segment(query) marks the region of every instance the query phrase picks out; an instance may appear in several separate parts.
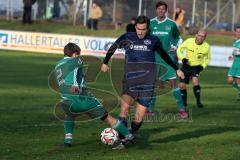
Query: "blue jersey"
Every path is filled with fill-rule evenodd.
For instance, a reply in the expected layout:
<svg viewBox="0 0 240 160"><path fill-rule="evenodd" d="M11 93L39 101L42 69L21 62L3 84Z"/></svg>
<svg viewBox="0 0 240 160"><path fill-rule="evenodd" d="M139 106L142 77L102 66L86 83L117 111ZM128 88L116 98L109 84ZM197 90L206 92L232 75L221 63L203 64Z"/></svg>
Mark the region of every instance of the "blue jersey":
<svg viewBox="0 0 240 160"><path fill-rule="evenodd" d="M139 39L136 33L137 32L129 32L125 34L124 34L119 38L115 41L114 45L115 45L119 48L123 48L127 51L125 53L127 60L127 62L155 62L155 58L154 54L157 49L162 47L160 40L155 36L148 34L142 39Z"/></svg>
<svg viewBox="0 0 240 160"><path fill-rule="evenodd" d="M125 50L125 68L124 66L125 71L124 78L125 80L134 79L134 81L143 79L146 82L147 77L151 79L151 83L153 83L155 79L156 74L155 73L155 52L158 48L162 48L160 40L155 36L148 34L142 39L139 39L136 33L134 32L130 32L123 35L115 41L114 45L116 45L118 49L119 48L124 48Z"/></svg>
<svg viewBox="0 0 240 160"><path fill-rule="evenodd" d="M148 106L150 102L153 95L154 89L154 85L156 77L155 54L156 51L166 63L173 67L176 71L178 68L171 59L163 48L160 40L156 36L148 34L142 39L139 39L136 32L129 32L124 34L119 38L115 42L109 49L106 56L104 60L104 64L108 64L108 62L118 47L119 48L125 48L125 64L124 69L123 90L123 94L127 94L138 100L139 103L145 106Z"/></svg>

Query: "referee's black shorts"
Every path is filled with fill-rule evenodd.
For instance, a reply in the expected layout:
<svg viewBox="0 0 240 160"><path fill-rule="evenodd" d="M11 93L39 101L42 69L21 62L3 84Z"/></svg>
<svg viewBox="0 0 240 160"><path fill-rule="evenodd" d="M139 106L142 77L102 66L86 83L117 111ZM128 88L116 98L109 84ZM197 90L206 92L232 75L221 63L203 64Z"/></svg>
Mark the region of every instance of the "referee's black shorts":
<svg viewBox="0 0 240 160"><path fill-rule="evenodd" d="M199 70L199 66L193 66L183 65L181 69L185 76L185 78L183 79L180 78L180 82L187 84L189 84L190 78L192 79L192 77L199 77L200 73L201 70Z"/></svg>

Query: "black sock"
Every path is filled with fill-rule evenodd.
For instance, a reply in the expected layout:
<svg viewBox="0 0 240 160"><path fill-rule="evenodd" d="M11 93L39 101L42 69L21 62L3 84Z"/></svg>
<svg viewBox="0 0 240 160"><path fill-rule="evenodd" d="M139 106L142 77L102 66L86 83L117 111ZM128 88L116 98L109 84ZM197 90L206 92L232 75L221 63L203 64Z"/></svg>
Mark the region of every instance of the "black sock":
<svg viewBox="0 0 240 160"><path fill-rule="evenodd" d="M197 104L200 104L201 103L200 96L200 89L201 91L200 85L196 85L198 86L194 86L193 89L194 94L196 99Z"/></svg>
<svg viewBox="0 0 240 160"><path fill-rule="evenodd" d="M140 122L136 122L132 121L130 131L132 133L136 133L134 132L138 131L141 126L143 122L138 123Z"/></svg>
<svg viewBox="0 0 240 160"><path fill-rule="evenodd" d="M118 118L121 123L125 126L128 127L128 123L125 117L120 117ZM125 137L125 136L119 133L119 137L120 139L124 139Z"/></svg>
<svg viewBox="0 0 240 160"><path fill-rule="evenodd" d="M185 89L183 90L181 90L181 94L183 102L183 104L186 108L187 104L187 90Z"/></svg>

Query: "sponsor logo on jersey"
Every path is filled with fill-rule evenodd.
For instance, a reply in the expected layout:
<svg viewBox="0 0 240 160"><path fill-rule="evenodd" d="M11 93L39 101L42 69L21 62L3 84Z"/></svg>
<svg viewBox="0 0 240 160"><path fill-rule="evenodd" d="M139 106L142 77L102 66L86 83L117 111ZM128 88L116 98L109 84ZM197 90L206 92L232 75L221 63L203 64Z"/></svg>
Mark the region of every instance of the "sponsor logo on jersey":
<svg viewBox="0 0 240 160"><path fill-rule="evenodd" d="M171 27L169 26L165 26L165 30L170 31L171 29Z"/></svg>
<svg viewBox="0 0 240 160"><path fill-rule="evenodd" d="M143 41L145 43L143 44L150 45L151 43L152 42L148 39L147 39Z"/></svg>
<svg viewBox="0 0 240 160"><path fill-rule="evenodd" d="M168 35L168 32L157 31L153 31L152 34L155 35Z"/></svg>
<svg viewBox="0 0 240 160"><path fill-rule="evenodd" d="M138 51L149 51L148 47L145 45L130 45L130 49L132 49Z"/></svg>

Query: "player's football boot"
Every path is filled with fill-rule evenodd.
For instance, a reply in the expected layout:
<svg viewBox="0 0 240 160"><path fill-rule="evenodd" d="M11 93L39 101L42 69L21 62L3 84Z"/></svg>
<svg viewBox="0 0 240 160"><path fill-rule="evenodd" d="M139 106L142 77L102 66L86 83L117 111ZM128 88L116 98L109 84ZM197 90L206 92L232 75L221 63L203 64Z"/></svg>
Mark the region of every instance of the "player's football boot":
<svg viewBox="0 0 240 160"><path fill-rule="evenodd" d="M197 107L199 108L203 108L204 107L202 103L197 103Z"/></svg>
<svg viewBox="0 0 240 160"><path fill-rule="evenodd" d="M184 119L188 117L188 115L186 111L185 110L181 110L180 112L179 110L179 117L180 119Z"/></svg>
<svg viewBox="0 0 240 160"><path fill-rule="evenodd" d="M72 143L70 143L64 142L64 143L59 145L59 147L72 147Z"/></svg>
<svg viewBox="0 0 240 160"><path fill-rule="evenodd" d="M125 145L121 140L117 140L119 141L116 141L112 148L114 150L120 150L125 149Z"/></svg>

